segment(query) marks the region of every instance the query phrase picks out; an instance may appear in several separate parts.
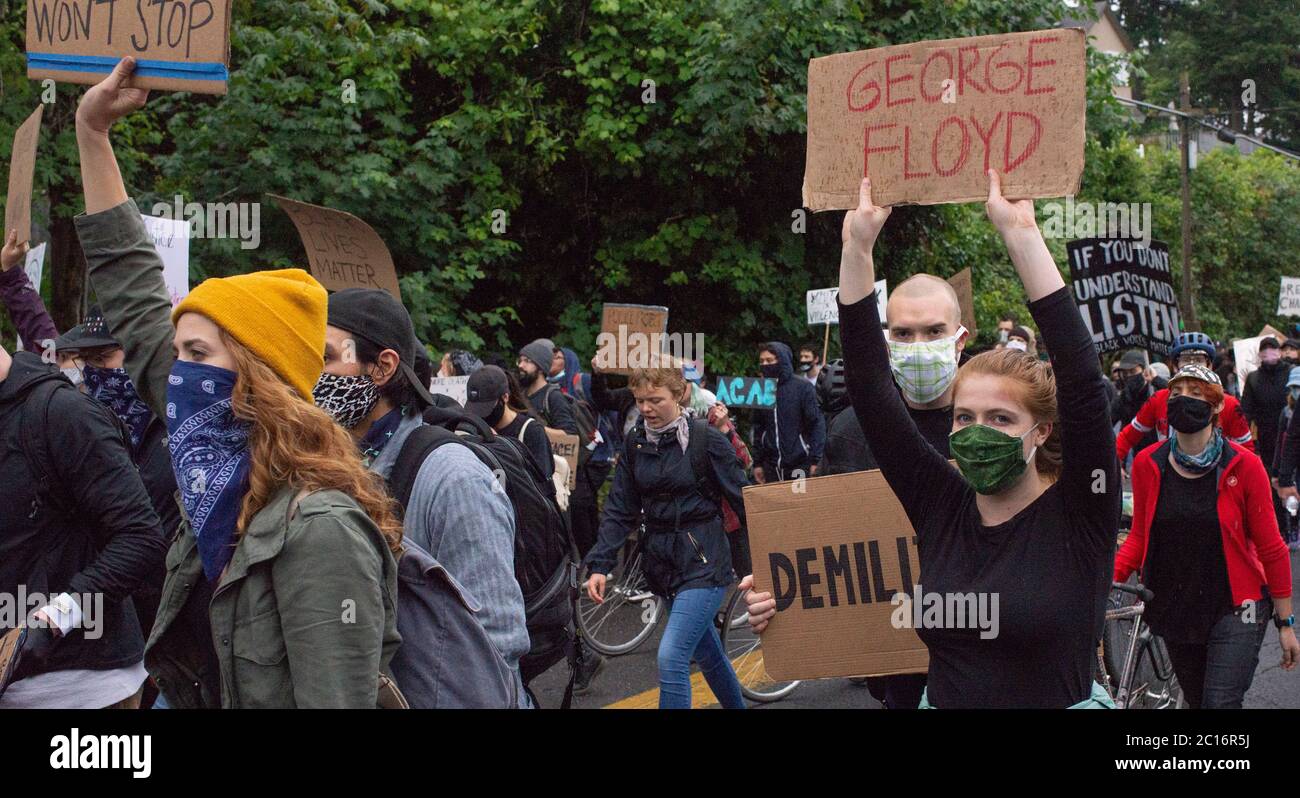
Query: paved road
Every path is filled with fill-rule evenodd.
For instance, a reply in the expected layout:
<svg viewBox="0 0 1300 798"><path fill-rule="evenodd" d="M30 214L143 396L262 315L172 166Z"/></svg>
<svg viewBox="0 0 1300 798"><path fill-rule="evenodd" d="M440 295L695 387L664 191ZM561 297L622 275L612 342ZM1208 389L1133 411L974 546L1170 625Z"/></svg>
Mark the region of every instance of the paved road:
<svg viewBox="0 0 1300 798"><path fill-rule="evenodd" d="M606 666L593 683L592 690L586 695L575 697L575 708L600 708L615 705L624 708L654 708L657 704L656 650L663 626L662 621L654 635L632 653L608 659ZM1277 708L1300 709L1300 669L1285 673L1280 667L1280 648L1276 631L1270 628L1266 635L1255 679L1245 701L1246 708ZM788 698L775 703L755 706L767 709L829 708L878 709L881 705L871 697L866 688L843 679L828 679L802 683ZM559 705L567 678L567 666L560 665L535 680L533 688L544 708L554 708ZM696 707L716 706L707 688L702 686L694 692ZM1300 571L1300 552L1291 552L1293 577Z"/></svg>

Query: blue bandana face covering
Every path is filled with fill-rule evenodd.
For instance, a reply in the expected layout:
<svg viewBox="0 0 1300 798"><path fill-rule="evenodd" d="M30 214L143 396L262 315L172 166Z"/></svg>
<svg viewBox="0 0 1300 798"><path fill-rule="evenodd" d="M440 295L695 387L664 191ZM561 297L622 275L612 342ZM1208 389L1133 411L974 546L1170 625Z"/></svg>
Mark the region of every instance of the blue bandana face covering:
<svg viewBox="0 0 1300 798"><path fill-rule="evenodd" d="M233 371L198 363L176 361L168 379L166 417L173 468L184 507L197 541L204 572L210 582L216 582L233 554L236 525L250 470L248 450L249 426L234 417L231 400L236 377Z"/></svg>
<svg viewBox="0 0 1300 798"><path fill-rule="evenodd" d="M122 368L104 369L88 365L84 369L84 379L88 394L93 398L110 408L123 422L129 430L133 453L138 450L144 434L152 418L152 413L147 405L140 398L127 372Z"/></svg>

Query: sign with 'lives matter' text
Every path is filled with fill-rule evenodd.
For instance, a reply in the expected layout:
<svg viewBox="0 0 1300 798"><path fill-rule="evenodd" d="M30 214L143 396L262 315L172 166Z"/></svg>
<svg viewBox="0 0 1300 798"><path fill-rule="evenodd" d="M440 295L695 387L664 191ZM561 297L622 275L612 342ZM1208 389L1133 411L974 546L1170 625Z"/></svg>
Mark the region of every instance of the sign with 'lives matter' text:
<svg viewBox="0 0 1300 798"><path fill-rule="evenodd" d="M290 217L303 241L313 276L328 290L335 291L350 288L383 289L400 301L401 295L394 264L387 246L373 228L353 215L342 211L292 200L269 194Z"/></svg>

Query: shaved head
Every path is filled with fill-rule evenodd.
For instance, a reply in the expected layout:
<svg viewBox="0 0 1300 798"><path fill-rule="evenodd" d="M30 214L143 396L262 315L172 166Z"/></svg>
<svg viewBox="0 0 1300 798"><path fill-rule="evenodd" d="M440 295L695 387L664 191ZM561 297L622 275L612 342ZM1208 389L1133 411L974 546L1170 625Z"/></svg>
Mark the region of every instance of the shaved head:
<svg viewBox="0 0 1300 798"><path fill-rule="evenodd" d="M933 311L941 313L951 325L954 332L961 323L961 311L959 299L954 288L945 280L936 276L922 273L908 278L893 288L889 294L886 315L891 321L894 317L895 300L906 301L908 305L923 303L930 305Z"/></svg>

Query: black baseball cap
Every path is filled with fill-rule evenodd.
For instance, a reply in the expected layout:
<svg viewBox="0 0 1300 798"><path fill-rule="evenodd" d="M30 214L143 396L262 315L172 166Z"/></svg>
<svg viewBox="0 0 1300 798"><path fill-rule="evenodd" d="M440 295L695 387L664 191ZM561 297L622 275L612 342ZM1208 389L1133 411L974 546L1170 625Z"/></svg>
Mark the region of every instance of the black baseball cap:
<svg viewBox="0 0 1300 798"><path fill-rule="evenodd" d="M91 306L83 323L73 327L55 339L56 352L71 350L78 350L107 347L121 347L120 343L110 332L101 310L98 306Z"/></svg>
<svg viewBox="0 0 1300 798"><path fill-rule="evenodd" d="M327 324L365 339L382 350L390 349L398 353L401 369L423 403L427 406L435 404L427 385L423 383L415 371L418 343L410 316L403 304L385 290L350 288L330 294L328 301Z"/></svg>
<svg viewBox="0 0 1300 798"><path fill-rule="evenodd" d="M1267 336L1261 340L1258 346L1259 352L1268 349L1280 349L1281 345L1275 337L1271 336Z"/></svg>
<svg viewBox="0 0 1300 798"><path fill-rule="evenodd" d="M504 370L493 364L481 368L469 376L466 387L466 410L478 417L485 418L490 414L502 397L509 393L509 383Z"/></svg>

